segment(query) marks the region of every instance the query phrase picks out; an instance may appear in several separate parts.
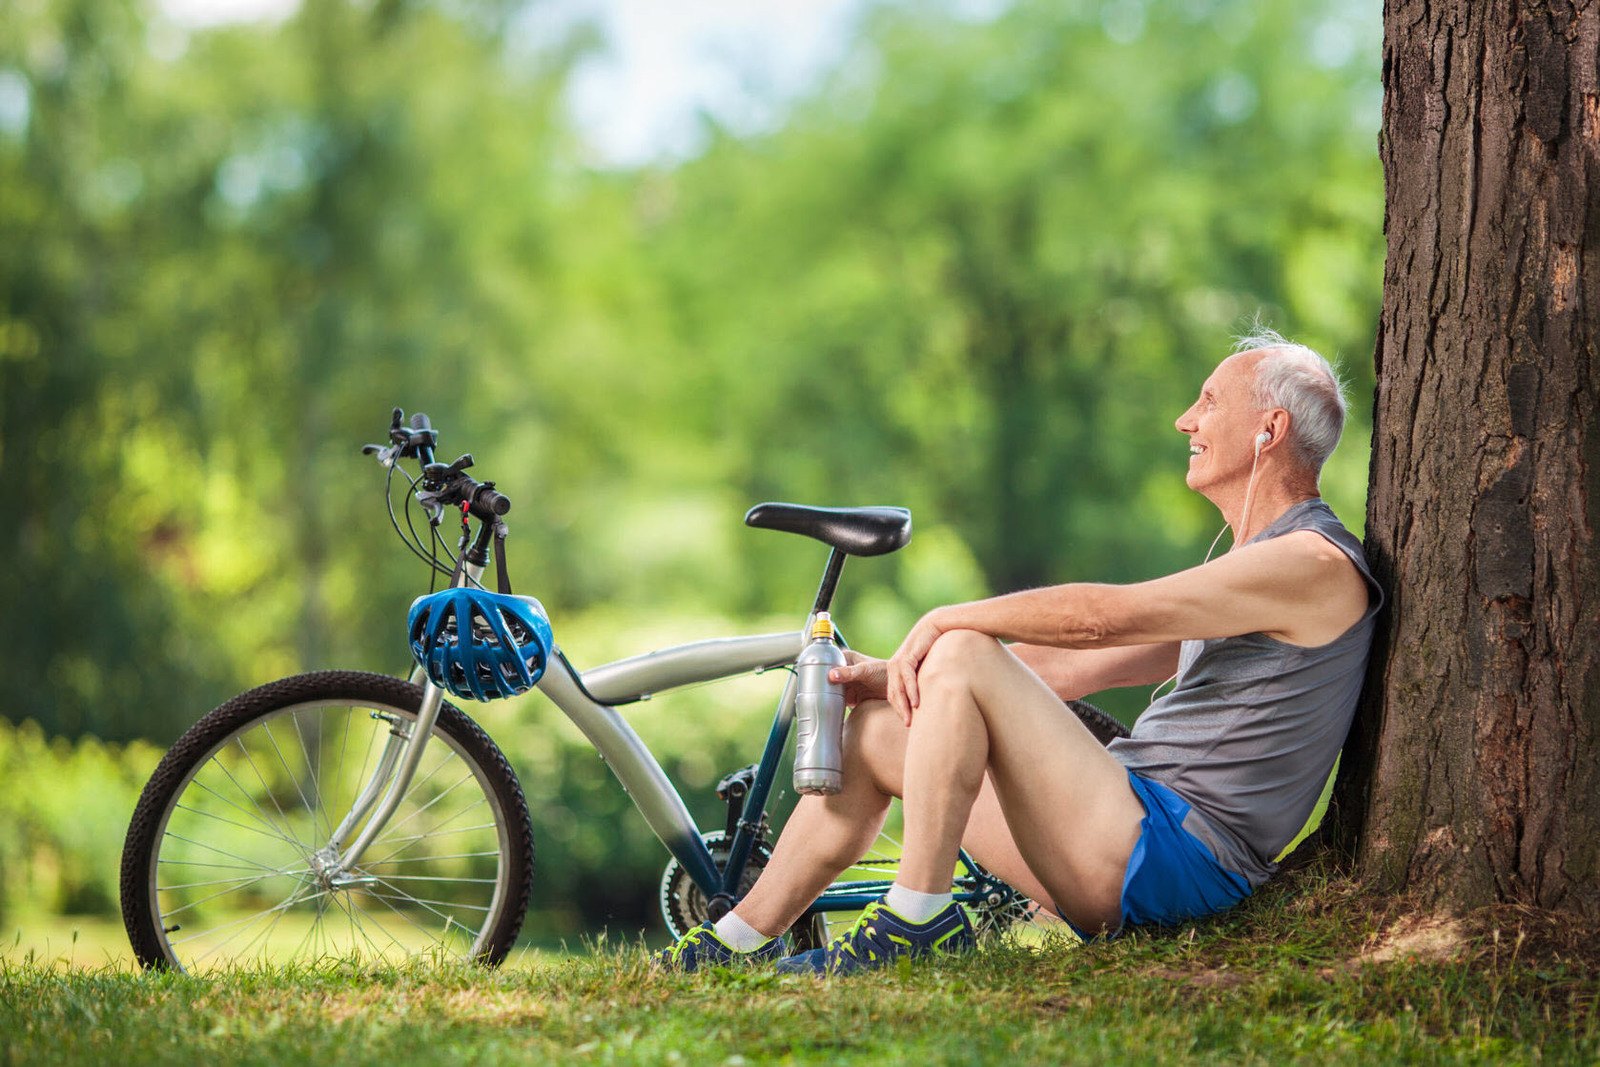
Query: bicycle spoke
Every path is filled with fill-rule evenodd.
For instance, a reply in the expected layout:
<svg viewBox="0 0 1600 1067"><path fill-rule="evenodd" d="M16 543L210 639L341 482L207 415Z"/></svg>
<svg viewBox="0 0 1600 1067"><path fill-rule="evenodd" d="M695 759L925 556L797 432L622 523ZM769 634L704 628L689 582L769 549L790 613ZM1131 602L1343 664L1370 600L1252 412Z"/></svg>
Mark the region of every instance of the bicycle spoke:
<svg viewBox="0 0 1600 1067"><path fill-rule="evenodd" d="M423 786L440 770L449 764L454 757L453 753L448 753L438 761L420 780L415 780L409 788L419 794Z"/></svg>
<svg viewBox="0 0 1600 1067"><path fill-rule="evenodd" d="M355 711L347 709L345 716L337 768L335 773L337 781L342 781L351 725L356 717Z"/></svg>
<svg viewBox="0 0 1600 1067"><path fill-rule="evenodd" d="M272 918L258 934L245 944L238 954L239 958L247 958L250 952L258 942L263 946L263 952L266 952L270 943L271 936L282 920L284 915L288 914L288 910L284 909L274 914Z"/></svg>
<svg viewBox="0 0 1600 1067"><path fill-rule="evenodd" d="M216 852L229 858L236 859L247 864L253 864L252 869L272 870L276 873L285 873L280 869L275 869L260 863L205 843L191 840L169 830L164 832L164 837L170 837L180 841Z"/></svg>
<svg viewBox="0 0 1600 1067"><path fill-rule="evenodd" d="M408 837L396 838L382 838L383 845L394 845L395 841L405 841L405 845L367 865L371 867L389 861L390 857L396 856L417 843L431 837L452 837L458 833L471 833L475 830L494 830L494 822L479 822L473 825L464 825L446 830L437 828L480 805L487 806L485 801L477 800L446 819L427 833L411 833ZM413 859L430 859L426 856L417 856L404 862L413 862Z"/></svg>
<svg viewBox="0 0 1600 1067"><path fill-rule="evenodd" d="M392 898L373 892L369 890L369 894L377 899L403 920L424 935L432 939L437 940L431 932L422 926L391 903L391 899L402 899L415 900L407 896ZM447 935L452 925L461 927L464 931L471 929L451 918L429 907L428 910L444 919L446 924L445 931ZM470 931L475 944L478 931Z"/></svg>
<svg viewBox="0 0 1600 1067"><path fill-rule="evenodd" d="M324 809L320 780L321 762L321 750L318 746L317 760L313 761L311 750L307 743L300 721L298 710L289 714L306 765L317 806L312 813L314 833L321 833L316 829L319 819L323 828L330 837L333 829Z"/></svg>
<svg viewBox="0 0 1600 1067"><path fill-rule="evenodd" d="M247 817L254 819L270 830L273 835L292 845L298 846L298 842L284 834L276 824L269 820L257 804L259 814L251 812L204 783L197 774L192 783ZM218 763L224 774L228 774L227 769ZM215 762L217 758L213 757L211 762Z"/></svg>
<svg viewBox="0 0 1600 1067"><path fill-rule="evenodd" d="M315 932L317 928L318 920L314 918L308 926L305 934L296 945L293 954L295 956L299 956L302 950L310 944L312 936Z"/></svg>
<svg viewBox="0 0 1600 1067"><path fill-rule="evenodd" d="M262 786L268 798L282 820L286 831L302 849L306 847L297 834L293 832L292 825L276 799L270 786L265 779L248 748L244 745L242 737L235 737L235 741L238 745ZM264 727L268 729L268 735L270 739L270 728Z"/></svg>
<svg viewBox="0 0 1600 1067"><path fill-rule="evenodd" d="M272 876L269 874L252 876L244 876L227 879L218 879L199 882L184 883L176 885L158 885L157 889L161 892L176 892L182 890L207 887L224 884L257 881L263 878Z"/></svg>
<svg viewBox="0 0 1600 1067"><path fill-rule="evenodd" d="M385 829L398 829L428 810L447 796L455 789L467 781L471 780L475 777L469 771L464 777L456 782L422 806L408 815L398 823L393 824Z"/></svg>
<svg viewBox="0 0 1600 1067"><path fill-rule="evenodd" d="M414 863L466 858L477 858L500 855L498 850L492 849L483 851L411 857L391 860L387 857L383 860L378 861L365 865L373 867L389 862L396 863ZM494 824L487 824L469 829L492 829ZM451 834L464 831L451 830Z"/></svg>
<svg viewBox="0 0 1600 1067"><path fill-rule="evenodd" d="M182 810L200 817L210 818L245 830L254 833L293 845L295 842L264 830L222 817L213 813L179 804L175 806L174 810Z"/></svg>
<svg viewBox="0 0 1600 1067"><path fill-rule="evenodd" d="M404 888L394 885L386 878L376 875L371 875L381 884L400 896L395 899L403 899L421 905L431 911L435 910L430 905L452 908L461 908L474 911L489 912L489 907L417 897L407 892ZM369 886L365 890L375 896L383 896ZM442 913L433 911L442 918L451 918Z"/></svg>
<svg viewBox="0 0 1600 1067"><path fill-rule="evenodd" d="M303 844L284 826L273 820L260 805L252 793L243 786L217 755L213 755L208 762L215 765L240 793L247 800L256 808L260 820L297 848L303 848ZM203 782L199 782L197 774L196 783L216 795L215 790L210 790Z"/></svg>
<svg viewBox="0 0 1600 1067"><path fill-rule="evenodd" d="M397 840L408 842L404 846L389 853L383 859L370 862L365 866L375 866L387 862L417 862L429 860L434 857L414 857L403 860L393 860L392 858L406 851L417 842L434 837L444 837L481 830L496 828L494 823L487 823L452 829L441 832L435 830L427 833L408 836ZM395 843L390 839L385 839L384 843ZM497 851L488 854L499 855Z"/></svg>
<svg viewBox="0 0 1600 1067"><path fill-rule="evenodd" d="M302 808L313 818L312 835L316 835L315 814L301 786L299 778L289 766L272 731L270 722L262 723L262 728L273 749L302 802Z"/></svg>
<svg viewBox="0 0 1600 1067"><path fill-rule="evenodd" d="M158 858L158 864L191 866L228 870L244 870L255 871L263 869L261 864L257 863L249 867L241 867L234 865L227 865L180 859L166 858Z"/></svg>
<svg viewBox="0 0 1600 1067"><path fill-rule="evenodd" d="M263 911L236 919L221 926L169 942L174 947L200 937L212 936L234 926L256 920L265 915L286 910L304 899L299 896L299 890L312 883L302 883L288 898L276 905Z"/></svg>
<svg viewBox="0 0 1600 1067"><path fill-rule="evenodd" d="M248 886L278 875L274 871L260 875L244 885L237 886L217 892L162 913L164 919L169 919L183 912L217 898L237 891Z"/></svg>
<svg viewBox="0 0 1600 1067"><path fill-rule="evenodd" d="M367 746L363 758L360 773L354 782L361 783L366 783L368 765L371 759L373 747L381 730L377 729L369 729ZM358 784L357 788L358 794L360 786ZM354 718L353 712L350 718Z"/></svg>
<svg viewBox="0 0 1600 1067"><path fill-rule="evenodd" d="M361 920L362 909L352 899L345 897L339 902L346 912L353 932L352 939L358 934L370 947L375 958L380 959L385 958L382 950L367 932L365 924ZM407 947L401 942L382 924L374 920L374 924L404 956L408 951Z"/></svg>

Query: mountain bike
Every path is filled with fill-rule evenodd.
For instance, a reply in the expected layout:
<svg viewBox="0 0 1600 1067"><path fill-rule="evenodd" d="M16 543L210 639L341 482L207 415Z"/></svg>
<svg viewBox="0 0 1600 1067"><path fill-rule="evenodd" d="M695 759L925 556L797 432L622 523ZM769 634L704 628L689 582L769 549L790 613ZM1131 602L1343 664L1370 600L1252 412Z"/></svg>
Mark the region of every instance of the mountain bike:
<svg viewBox="0 0 1600 1067"><path fill-rule="evenodd" d="M418 668L407 678L355 671L319 671L270 682L231 699L200 719L166 753L141 794L126 837L121 866L121 911L133 950L144 967L201 970L248 961L399 960L420 956L501 963L519 935L533 887L534 838L523 788L495 741ZM780 632L699 640L580 670L554 641L536 688L571 720L593 745L669 854L659 887L662 916L673 937L726 913L753 884L772 852L768 806L795 716L794 664L816 613L829 610L847 558L884 555L905 546L911 535L911 512L897 507L829 508L767 502L749 509L746 525L808 536L829 547L819 587L803 626ZM470 453L448 464L436 460L437 432L420 412L407 422L395 408L386 445L364 446L384 467L390 525L412 551L453 585L478 585L493 556L504 588L508 497L469 476ZM789 672L758 761L727 774L715 788L727 811L724 826L703 831L658 761L619 710L680 687L774 669ZM821 895L788 933L796 951L826 943L831 920L863 909L892 883L899 846L886 836ZM1057 921L961 852L952 889L985 937ZM1120 723L1084 702L1068 704L1103 744L1127 733ZM405 477L404 529L394 510L393 478ZM453 552L441 530L449 516L459 516L461 536ZM427 539L418 530L414 507L426 516Z"/></svg>

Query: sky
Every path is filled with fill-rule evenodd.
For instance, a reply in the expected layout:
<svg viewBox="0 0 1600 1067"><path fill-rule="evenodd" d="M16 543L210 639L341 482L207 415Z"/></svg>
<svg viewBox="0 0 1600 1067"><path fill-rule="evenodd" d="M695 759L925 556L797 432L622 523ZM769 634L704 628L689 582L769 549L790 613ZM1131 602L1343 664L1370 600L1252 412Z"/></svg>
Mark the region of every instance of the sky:
<svg viewBox="0 0 1600 1067"><path fill-rule="evenodd" d="M739 132L754 132L779 120L777 105L808 88L846 49L859 0L549 0L532 6L519 32L554 39L572 25L591 19L599 26L609 46L578 69L570 86L568 105L598 164L626 166L684 158L698 150L702 109ZM300 0L159 0L159 7L174 22L192 29L232 22L281 19L293 13Z"/></svg>

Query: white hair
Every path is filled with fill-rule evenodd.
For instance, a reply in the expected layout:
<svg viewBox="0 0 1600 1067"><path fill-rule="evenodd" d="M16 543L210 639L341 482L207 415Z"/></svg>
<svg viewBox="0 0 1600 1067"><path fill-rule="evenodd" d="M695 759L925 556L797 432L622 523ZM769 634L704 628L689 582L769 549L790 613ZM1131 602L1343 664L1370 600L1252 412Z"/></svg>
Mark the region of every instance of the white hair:
<svg viewBox="0 0 1600 1067"><path fill-rule="evenodd" d="M1339 442L1348 409L1343 384L1331 363L1311 348L1288 340L1259 322L1253 323L1248 334L1237 338L1235 353L1265 349L1266 354L1256 366L1253 384L1253 401L1262 409L1282 408L1290 415L1289 443L1296 457L1316 474Z"/></svg>

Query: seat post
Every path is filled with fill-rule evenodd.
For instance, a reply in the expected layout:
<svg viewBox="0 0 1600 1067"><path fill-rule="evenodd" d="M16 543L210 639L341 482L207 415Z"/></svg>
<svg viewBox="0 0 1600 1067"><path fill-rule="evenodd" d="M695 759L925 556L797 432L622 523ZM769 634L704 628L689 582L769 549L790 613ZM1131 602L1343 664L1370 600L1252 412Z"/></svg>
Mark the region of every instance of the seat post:
<svg viewBox="0 0 1600 1067"><path fill-rule="evenodd" d="M847 555L837 548L832 548L822 580L820 584L812 611L813 615L824 611L828 611Z"/></svg>

